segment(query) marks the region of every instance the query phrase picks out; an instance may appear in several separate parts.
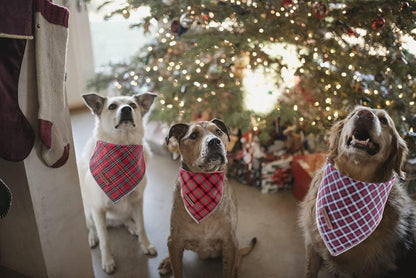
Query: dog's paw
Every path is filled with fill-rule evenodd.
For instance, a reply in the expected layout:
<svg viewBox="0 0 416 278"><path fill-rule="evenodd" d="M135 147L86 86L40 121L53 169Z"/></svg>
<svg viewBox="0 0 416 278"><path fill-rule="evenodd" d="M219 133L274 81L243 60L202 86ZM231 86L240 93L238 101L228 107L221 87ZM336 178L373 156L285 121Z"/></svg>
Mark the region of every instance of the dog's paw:
<svg viewBox="0 0 416 278"><path fill-rule="evenodd" d="M169 256L161 262L158 268L159 274L163 276L172 273L171 265Z"/></svg>
<svg viewBox="0 0 416 278"><path fill-rule="evenodd" d="M97 246L99 239L98 241L98 237L96 233L92 231L89 231L88 238L88 240L90 248L93 248Z"/></svg>
<svg viewBox="0 0 416 278"><path fill-rule="evenodd" d="M142 244L141 243L141 248L144 254L152 256L156 256L157 255L157 251L155 247L151 244L147 247Z"/></svg>
<svg viewBox="0 0 416 278"><path fill-rule="evenodd" d="M134 236L138 236L138 234L137 225L132 221L128 221L130 222L125 223L125 225L130 234Z"/></svg>
<svg viewBox="0 0 416 278"><path fill-rule="evenodd" d="M116 264L114 259L115 258L111 257L104 260L102 262L102 268L105 273L110 274L114 272L116 268Z"/></svg>

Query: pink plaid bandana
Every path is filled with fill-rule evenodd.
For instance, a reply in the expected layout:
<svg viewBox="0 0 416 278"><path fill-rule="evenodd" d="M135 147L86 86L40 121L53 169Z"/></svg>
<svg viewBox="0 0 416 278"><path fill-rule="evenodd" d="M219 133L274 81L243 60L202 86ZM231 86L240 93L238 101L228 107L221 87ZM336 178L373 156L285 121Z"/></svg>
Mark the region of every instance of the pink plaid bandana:
<svg viewBox="0 0 416 278"><path fill-rule="evenodd" d="M180 167L181 196L188 214L198 223L213 213L220 203L223 195L223 188L225 176L223 171L204 173L198 173L187 171Z"/></svg>
<svg viewBox="0 0 416 278"><path fill-rule="evenodd" d="M395 181L395 177L390 181L383 183L367 183L355 180L340 173L327 159L322 181L319 188L316 203L316 219L319 232L323 240L331 255L336 256L354 247L366 239L377 227L381 221L389 193Z"/></svg>
<svg viewBox="0 0 416 278"><path fill-rule="evenodd" d="M146 168L143 152L143 145L117 145L101 141L97 141L96 147L89 164L91 173L97 183L107 196L114 202L116 202L134 190L134 189L140 182L144 176Z"/></svg>

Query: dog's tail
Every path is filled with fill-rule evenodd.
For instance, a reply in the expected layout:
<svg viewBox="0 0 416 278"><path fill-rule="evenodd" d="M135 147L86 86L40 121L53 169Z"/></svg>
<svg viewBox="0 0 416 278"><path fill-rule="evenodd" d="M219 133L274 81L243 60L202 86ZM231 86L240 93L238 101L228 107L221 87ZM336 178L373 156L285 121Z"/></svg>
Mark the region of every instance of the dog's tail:
<svg viewBox="0 0 416 278"><path fill-rule="evenodd" d="M239 249L239 253L241 256L245 256L249 254L254 248L257 242L257 238L255 236L251 241L249 245L245 247Z"/></svg>

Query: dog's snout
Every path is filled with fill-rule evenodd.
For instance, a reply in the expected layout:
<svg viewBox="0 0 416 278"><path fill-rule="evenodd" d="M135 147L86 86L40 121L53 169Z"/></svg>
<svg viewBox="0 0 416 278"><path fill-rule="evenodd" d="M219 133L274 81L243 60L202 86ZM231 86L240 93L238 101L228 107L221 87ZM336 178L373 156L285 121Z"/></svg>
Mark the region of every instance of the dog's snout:
<svg viewBox="0 0 416 278"><path fill-rule="evenodd" d="M122 106L121 113L123 114L127 114L131 112L132 110L133 109L129 106L124 106L123 108Z"/></svg>
<svg viewBox="0 0 416 278"><path fill-rule="evenodd" d="M217 146L221 145L221 141L217 138L215 138L211 139L208 143L208 146L211 147Z"/></svg>
<svg viewBox="0 0 416 278"><path fill-rule="evenodd" d="M358 111L357 114L356 113L358 119L363 120L368 120L370 121L374 119L374 115L371 111L363 109L363 110Z"/></svg>

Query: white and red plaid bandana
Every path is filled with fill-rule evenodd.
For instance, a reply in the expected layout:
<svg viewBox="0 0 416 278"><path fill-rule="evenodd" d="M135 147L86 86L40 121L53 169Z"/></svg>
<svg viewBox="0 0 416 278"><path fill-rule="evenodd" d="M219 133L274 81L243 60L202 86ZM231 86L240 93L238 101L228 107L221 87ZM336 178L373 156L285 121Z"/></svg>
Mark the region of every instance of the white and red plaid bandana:
<svg viewBox="0 0 416 278"><path fill-rule="evenodd" d="M336 256L354 247L366 239L377 227L382 219L385 206L390 191L395 181L395 177L390 181L382 183L368 183L354 180L340 172L327 160L322 180L319 189L316 202L316 219L319 232L323 240L331 255Z"/></svg>
<svg viewBox="0 0 416 278"><path fill-rule="evenodd" d="M220 203L223 196L223 188L225 177L225 172L223 171L203 173L197 173L188 171L181 168L180 169L181 195L185 208L190 216L198 223L199 223L213 213Z"/></svg>
<svg viewBox="0 0 416 278"><path fill-rule="evenodd" d="M134 190L134 189L140 182L144 176L146 168L142 145L117 145L101 141L97 141L96 146L89 165L91 173L97 183L107 196L114 202L116 202Z"/></svg>

